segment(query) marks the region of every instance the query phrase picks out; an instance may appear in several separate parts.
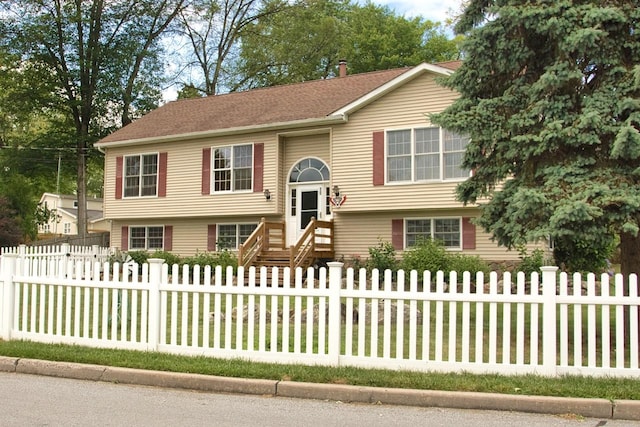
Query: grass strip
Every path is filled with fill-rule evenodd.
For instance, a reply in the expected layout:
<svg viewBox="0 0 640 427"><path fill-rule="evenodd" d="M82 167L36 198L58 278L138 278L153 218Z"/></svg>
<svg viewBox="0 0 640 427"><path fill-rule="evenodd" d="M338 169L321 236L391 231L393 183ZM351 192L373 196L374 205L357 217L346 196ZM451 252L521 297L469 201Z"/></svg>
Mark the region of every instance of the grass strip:
<svg viewBox="0 0 640 427"><path fill-rule="evenodd" d="M220 376L332 384L341 384L393 388L499 393L503 394L569 397L640 400L640 380L627 378L567 376L552 378L533 375L507 376L490 374L448 373L401 371L347 367L333 367L260 363L236 359L232 360L198 356L182 356L155 352L103 349L57 344L45 344L26 341L0 341L0 355L11 357L92 364L174 372L191 373Z"/></svg>

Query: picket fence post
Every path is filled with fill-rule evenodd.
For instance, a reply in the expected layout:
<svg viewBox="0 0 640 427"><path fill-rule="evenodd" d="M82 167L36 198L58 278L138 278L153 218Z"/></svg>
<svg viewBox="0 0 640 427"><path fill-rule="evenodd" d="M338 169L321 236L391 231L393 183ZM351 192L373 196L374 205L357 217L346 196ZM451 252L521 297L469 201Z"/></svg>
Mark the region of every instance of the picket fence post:
<svg viewBox="0 0 640 427"><path fill-rule="evenodd" d="M557 336L557 317L556 313L557 281L556 273L559 267L551 266L545 266L540 268L542 272L542 276L543 314L543 323L542 327L543 347L542 368L541 375L552 376L557 376L557 346L556 342Z"/></svg>
<svg viewBox="0 0 640 427"><path fill-rule="evenodd" d="M14 305L15 289L13 281L13 276L16 271L17 260L20 255L13 253L5 253L1 258L2 289L0 289L0 298L2 302L0 306L2 311L2 315L0 319L1 326L0 329L0 337L4 340L10 340L12 327Z"/></svg>
<svg viewBox="0 0 640 427"><path fill-rule="evenodd" d="M341 303L340 294L342 282L342 269L345 263L339 262L328 262L327 265L329 268L329 315L328 324L329 328L328 345L328 354L331 365L339 366L341 343Z"/></svg>
<svg viewBox="0 0 640 427"><path fill-rule="evenodd" d="M160 308L160 287L162 267L164 260L160 259L152 258L147 260L149 267L149 321L148 326L149 330L148 341L148 349L157 352L160 340L160 321L161 317Z"/></svg>

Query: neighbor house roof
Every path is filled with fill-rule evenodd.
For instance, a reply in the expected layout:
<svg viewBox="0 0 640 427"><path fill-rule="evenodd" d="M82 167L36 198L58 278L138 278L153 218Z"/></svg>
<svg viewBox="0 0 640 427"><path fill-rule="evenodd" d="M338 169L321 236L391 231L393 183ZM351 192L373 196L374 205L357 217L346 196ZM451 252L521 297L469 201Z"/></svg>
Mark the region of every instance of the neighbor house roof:
<svg viewBox="0 0 640 427"><path fill-rule="evenodd" d="M125 143L150 142L183 136L193 137L211 132L239 129L257 128L268 126L281 125L326 119L335 116L336 120L372 99L383 90L411 78L424 71L445 75L450 73L457 68L456 61L433 65L425 64L411 68L403 68L365 73L333 78L218 95L170 102L150 112L141 118L102 139L96 146L103 147Z"/></svg>
<svg viewBox="0 0 640 427"><path fill-rule="evenodd" d="M103 210L97 210L87 209L86 213L88 221L93 223L98 221L103 220ZM78 213L78 208L59 208L58 210L64 212L71 217L77 219Z"/></svg>

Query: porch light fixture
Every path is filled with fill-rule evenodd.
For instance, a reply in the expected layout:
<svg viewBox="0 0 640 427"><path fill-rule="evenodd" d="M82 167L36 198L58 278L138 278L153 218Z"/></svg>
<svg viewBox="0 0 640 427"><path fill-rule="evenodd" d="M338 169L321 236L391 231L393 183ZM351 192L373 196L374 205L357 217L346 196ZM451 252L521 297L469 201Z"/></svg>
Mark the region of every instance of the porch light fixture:
<svg viewBox="0 0 640 427"><path fill-rule="evenodd" d="M264 192L264 194L266 201L270 201L271 199L271 194L269 189L265 189Z"/></svg>
<svg viewBox="0 0 640 427"><path fill-rule="evenodd" d="M338 185L334 185L332 189L332 191L335 197L339 197L340 195L340 189Z"/></svg>

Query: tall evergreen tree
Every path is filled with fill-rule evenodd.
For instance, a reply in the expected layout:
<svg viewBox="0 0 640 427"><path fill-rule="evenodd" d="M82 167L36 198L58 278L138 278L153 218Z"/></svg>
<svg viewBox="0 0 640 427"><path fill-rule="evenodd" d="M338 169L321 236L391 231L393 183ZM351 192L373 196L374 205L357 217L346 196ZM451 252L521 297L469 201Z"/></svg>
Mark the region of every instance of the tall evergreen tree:
<svg viewBox="0 0 640 427"><path fill-rule="evenodd" d="M640 2L636 0L539 0L523 2L518 0L470 0L455 29L467 36L463 44L464 64L446 81L446 85L461 94L458 100L441 114L434 115L433 121L452 130L468 133L471 138L463 165L475 171L474 176L458 186L458 198L465 203L478 203L483 207L478 223L492 233L499 243L511 246L549 236L568 247L589 246L593 262L603 262L598 257L611 242L612 233L619 235L623 273L640 273L640 63Z"/></svg>

